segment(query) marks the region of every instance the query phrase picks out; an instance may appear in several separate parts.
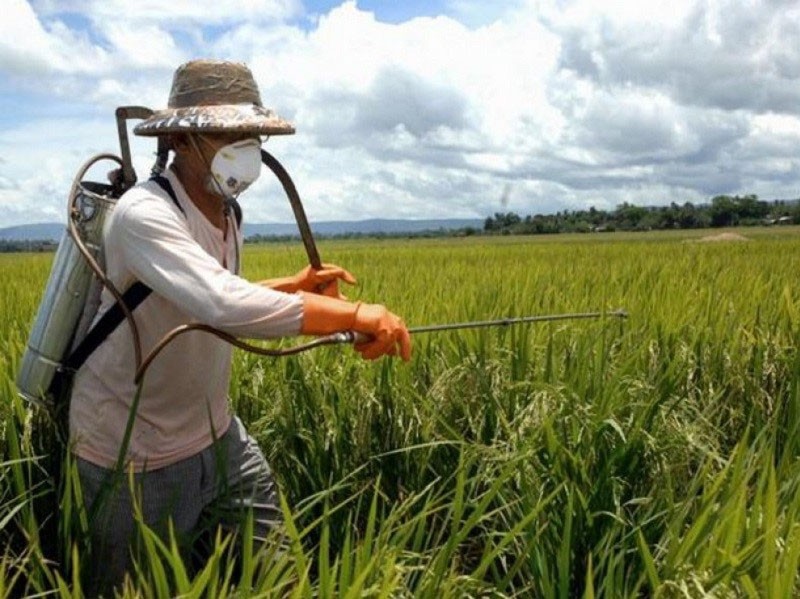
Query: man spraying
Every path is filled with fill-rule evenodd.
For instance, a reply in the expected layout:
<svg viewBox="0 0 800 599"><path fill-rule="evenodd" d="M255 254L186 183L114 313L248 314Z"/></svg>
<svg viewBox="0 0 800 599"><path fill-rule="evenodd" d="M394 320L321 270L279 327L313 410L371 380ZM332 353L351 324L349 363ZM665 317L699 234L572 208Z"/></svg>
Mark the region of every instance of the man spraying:
<svg viewBox="0 0 800 599"><path fill-rule="evenodd" d="M167 109L156 113L133 129L140 136L166 136L174 157L164 176L136 186L122 196L106 224L104 238L107 277L120 290L140 281L154 290L134 311L143 348L151 347L176 326L198 321L235 336L264 339L296 335L321 335L350 330L367 336L355 349L367 360L390 354L410 359L410 335L402 320L381 305L347 302L338 294L338 281L355 282L343 268L327 265L319 271L308 268L291 277L253 284L239 277L241 241L235 198L256 180L261 170L261 136L293 134L293 126L262 105L258 88L248 67L237 63L204 60L185 63L175 73ZM190 538L207 521L234 532L251 512L256 539L263 539L280 521L275 483L262 452L230 409L227 397L231 368L232 347L214 336L196 330L176 338L149 366L136 406L135 359L130 327L119 325L89 357L75 376L69 415L70 439L87 505L96 515L90 522L95 562L100 568L100 589L118 583L131 568L130 545L136 528L130 485L126 481L103 493L120 459L133 474L133 489L146 524L163 533L169 520L180 538ZM114 298L104 290L98 318L114 304ZM137 407L127 446L123 447L131 407Z"/></svg>

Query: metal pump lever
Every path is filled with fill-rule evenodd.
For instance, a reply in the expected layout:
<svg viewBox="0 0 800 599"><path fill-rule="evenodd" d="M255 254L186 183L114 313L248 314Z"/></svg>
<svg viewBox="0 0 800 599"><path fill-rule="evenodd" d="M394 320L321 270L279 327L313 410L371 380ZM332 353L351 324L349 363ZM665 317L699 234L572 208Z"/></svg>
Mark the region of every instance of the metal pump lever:
<svg viewBox="0 0 800 599"><path fill-rule="evenodd" d="M298 193L294 184L290 176L280 162L264 149L261 149L262 162L274 173L281 183L288 198L291 205L310 264L314 269L318 270L322 268L322 264L313 236L309 223Z"/></svg>

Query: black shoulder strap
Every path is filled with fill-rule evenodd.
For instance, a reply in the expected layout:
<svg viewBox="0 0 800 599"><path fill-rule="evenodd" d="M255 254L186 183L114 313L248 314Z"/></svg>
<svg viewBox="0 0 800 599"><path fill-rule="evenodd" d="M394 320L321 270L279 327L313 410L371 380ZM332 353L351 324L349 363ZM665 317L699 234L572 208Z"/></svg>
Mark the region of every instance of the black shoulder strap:
<svg viewBox="0 0 800 599"><path fill-rule="evenodd" d="M185 216L185 211L178 201L174 190L171 184L167 178L161 175L155 175L150 180L155 182L165 191L176 206Z"/></svg>
<svg viewBox="0 0 800 599"><path fill-rule="evenodd" d="M240 205L236 199L231 199L230 201L234 214L237 226L237 230L241 228L242 218L243 218L242 209Z"/></svg>
<svg viewBox="0 0 800 599"><path fill-rule="evenodd" d="M71 370L78 370L86 360L119 325L124 320L125 315L118 301L109 308L91 329L83 340L72 352L64 363L64 367ZM122 299L128 310L132 311L146 299L153 290L143 283L137 281L122 294Z"/></svg>

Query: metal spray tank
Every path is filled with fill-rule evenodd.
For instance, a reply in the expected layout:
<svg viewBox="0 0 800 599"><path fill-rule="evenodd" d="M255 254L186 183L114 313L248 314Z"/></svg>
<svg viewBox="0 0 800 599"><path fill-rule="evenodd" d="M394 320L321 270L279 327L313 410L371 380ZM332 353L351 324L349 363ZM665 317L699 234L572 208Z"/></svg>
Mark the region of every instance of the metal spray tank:
<svg viewBox="0 0 800 599"><path fill-rule="evenodd" d="M88 160L78 171L69 194L68 205L68 223L57 250L43 297L39 306L16 380L19 393L26 399L35 403L51 406L56 399L53 383L57 375L63 371L63 363L70 352L85 336L98 310L104 275L103 236L104 224L120 196L137 181L131 162L126 121L130 119L145 119L153 113L145 107L120 107L116 111L122 158L109 154L99 154ZM111 184L84 180L90 168L104 159L114 162L120 167L112 173ZM163 170L166 159L166 147L160 145L154 172L159 173Z"/></svg>

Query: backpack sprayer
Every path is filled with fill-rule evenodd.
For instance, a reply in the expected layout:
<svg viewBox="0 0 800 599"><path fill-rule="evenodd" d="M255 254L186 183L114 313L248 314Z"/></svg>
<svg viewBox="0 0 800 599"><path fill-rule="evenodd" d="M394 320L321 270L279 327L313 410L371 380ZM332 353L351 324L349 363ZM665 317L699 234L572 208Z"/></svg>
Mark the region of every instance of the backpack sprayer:
<svg viewBox="0 0 800 599"><path fill-rule="evenodd" d="M142 299L130 303L104 275L103 230L106 219L123 193L136 183L137 177L132 165L127 129L127 119L148 119L154 111L140 106L126 106L115 110L121 155L101 154L91 157L79 170L69 191L67 227L60 241L45 291L34 322L16 381L20 394L30 401L52 407L68 389L71 376L83 361L75 362L74 355L91 330L99 306L101 291L105 286L116 300L121 313L119 320L125 319L131 328L135 352L137 384L141 380L149 364L176 337L193 329L208 332L240 348L260 355L275 356L291 355L324 345L357 343L365 338L361 334L349 331L316 338L310 342L283 349L264 348L246 343L224 332L204 324L187 324L170 331L143 359L136 322L131 313ZM313 268L320 269L322 264L300 197L290 176L277 159L262 148L262 161L278 178L290 202L309 261ZM411 334L571 319L590 319L606 317L627 318L625 310L610 311L534 316L425 326L408 328ZM83 180L92 166L104 160L115 162L119 167L110 174L108 183ZM161 136L150 176L158 176L165 170L168 154L166 139Z"/></svg>
<svg viewBox="0 0 800 599"><path fill-rule="evenodd" d="M152 111L144 106L118 107L116 114L122 157L111 154L97 154L82 165L73 181L68 197L66 229L61 238L43 297L38 309L16 381L20 395L33 402L51 404L58 394L54 386L58 374L64 371L64 362L69 354L86 335L98 310L102 288L107 287L129 318L138 348L138 333L133 320L118 291L106 278L104 273L103 232L104 223L121 195L136 183L136 175L132 166L126 121L133 118L142 119L152 116ZM109 184L83 180L94 164L105 160L116 163L118 169L113 172ZM153 172L160 173L166 167L167 146L160 140Z"/></svg>

